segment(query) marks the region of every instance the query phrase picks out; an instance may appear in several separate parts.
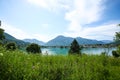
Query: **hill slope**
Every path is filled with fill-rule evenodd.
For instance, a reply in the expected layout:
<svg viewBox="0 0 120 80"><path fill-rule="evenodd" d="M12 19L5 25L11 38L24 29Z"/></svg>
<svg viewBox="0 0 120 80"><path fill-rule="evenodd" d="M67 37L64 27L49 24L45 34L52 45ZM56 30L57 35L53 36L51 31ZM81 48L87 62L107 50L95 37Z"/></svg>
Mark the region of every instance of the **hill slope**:
<svg viewBox="0 0 120 80"><path fill-rule="evenodd" d="M17 39L9 34L8 33L4 33L5 37L4 43L5 41L5 43L10 42L14 42L18 45L22 45L21 46L29 44L28 42L25 42L21 40Z"/></svg>

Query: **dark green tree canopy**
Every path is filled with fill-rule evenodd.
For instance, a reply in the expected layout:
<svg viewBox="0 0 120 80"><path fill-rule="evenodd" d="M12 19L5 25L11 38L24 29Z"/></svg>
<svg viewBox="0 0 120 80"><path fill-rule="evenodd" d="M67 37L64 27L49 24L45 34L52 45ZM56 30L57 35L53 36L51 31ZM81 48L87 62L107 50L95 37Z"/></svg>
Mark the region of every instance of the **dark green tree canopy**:
<svg viewBox="0 0 120 80"><path fill-rule="evenodd" d="M27 52L36 53L41 53L41 50L39 45L34 43L33 43L29 45L26 49Z"/></svg>
<svg viewBox="0 0 120 80"><path fill-rule="evenodd" d="M8 43L6 45L6 49L9 50L16 50L17 48L16 44L13 42Z"/></svg>
<svg viewBox="0 0 120 80"><path fill-rule="evenodd" d="M80 54L80 47L76 39L75 38L71 44L69 52L69 54Z"/></svg>
<svg viewBox="0 0 120 80"><path fill-rule="evenodd" d="M0 28L0 40L6 39L5 38L4 33L4 29Z"/></svg>

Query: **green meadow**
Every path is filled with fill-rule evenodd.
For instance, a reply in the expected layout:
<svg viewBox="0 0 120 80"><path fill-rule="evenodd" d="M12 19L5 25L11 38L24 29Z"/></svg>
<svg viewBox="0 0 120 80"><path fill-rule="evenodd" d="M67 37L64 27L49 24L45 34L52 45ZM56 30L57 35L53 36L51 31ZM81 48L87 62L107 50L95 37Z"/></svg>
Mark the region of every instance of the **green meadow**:
<svg viewBox="0 0 120 80"><path fill-rule="evenodd" d="M111 56L102 55L80 55L82 56L77 55L60 56L55 55L57 56L50 55L48 56L37 54L28 54L19 50L11 51L9 51L0 46L0 80L120 80L120 58L115 58Z"/></svg>

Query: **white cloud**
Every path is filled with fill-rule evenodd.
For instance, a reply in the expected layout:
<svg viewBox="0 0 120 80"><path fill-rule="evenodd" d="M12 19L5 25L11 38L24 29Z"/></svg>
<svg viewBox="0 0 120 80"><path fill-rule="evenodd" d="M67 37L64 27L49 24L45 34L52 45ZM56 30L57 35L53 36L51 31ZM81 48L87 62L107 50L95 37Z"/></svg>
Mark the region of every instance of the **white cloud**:
<svg viewBox="0 0 120 80"><path fill-rule="evenodd" d="M69 9L69 6L65 4L67 3L70 3L72 1L66 0L27 0L28 2L39 7L46 9L50 11L55 11L56 13L56 9L58 11L62 9Z"/></svg>
<svg viewBox="0 0 120 80"><path fill-rule="evenodd" d="M4 32L6 32L18 39L30 38L30 35L29 35L25 32L24 31L13 26L5 23L6 22L3 22L1 27L6 31Z"/></svg>
<svg viewBox="0 0 120 80"><path fill-rule="evenodd" d="M49 35L43 34L38 34L40 33L34 34L35 33L29 34L23 30L21 29L19 29L15 27L4 22L2 22L2 26L1 26L5 31L7 33L13 36L18 39L22 39L20 40L24 39L28 39L26 38L31 39L38 39L38 40L46 42L50 40L50 39L56 37L53 35L54 36L47 34ZM47 28L48 26L48 24L42 24L43 29L44 28Z"/></svg>
<svg viewBox="0 0 120 80"><path fill-rule="evenodd" d="M87 38L96 39L112 39L112 36L113 38L115 32L118 31L118 27L117 29L116 24L106 24L101 26L91 27L82 27L86 24L90 24L94 22L99 21L102 17L103 11L104 13L105 6L103 4L105 0L27 0L28 2L41 8L43 8L49 11L57 12L58 11L64 10L64 19L68 21L69 21L69 23L68 28L64 34L64 35L74 37L78 37L78 36ZM56 35L52 36L48 34L38 34L40 33L34 34L34 32L31 36L31 34L28 34L22 30L6 24L2 27L6 30L5 31L13 35L14 36L19 39L28 38L35 38L47 42L45 41L51 40L49 39L56 37L54 36ZM48 24L42 24L42 28L45 29L47 28L48 30Z"/></svg>
<svg viewBox="0 0 120 80"><path fill-rule="evenodd" d="M83 26L83 25L93 23L91 22L95 22L101 19L102 12L104 9L104 5L101 4L105 1L103 0L74 0L73 4L72 9L67 12L66 11L65 18L66 20L70 21L70 25L68 26L68 30L73 31L78 31L78 29L82 30Z"/></svg>
<svg viewBox="0 0 120 80"><path fill-rule="evenodd" d="M42 8L44 8L48 10L52 11L56 10L57 11L61 9L65 10L65 15L64 13L65 17L64 16L65 20L69 21L68 29L67 33L68 31L72 34L80 31L80 33L83 29L84 28L83 25L92 23L97 21L101 19L102 14L105 7L103 4L105 0L29 0L27 1ZM80 36L76 34L75 34L73 35Z"/></svg>
<svg viewBox="0 0 120 80"><path fill-rule="evenodd" d="M80 30L73 32L69 31L64 33L64 35L74 37L78 37L78 36L90 39L105 40L103 39L108 40L113 40L113 36L116 34L114 33L120 31L118 26L117 28L116 25L117 24L105 24L107 25L103 25L94 27L86 27L81 30Z"/></svg>
<svg viewBox="0 0 120 80"><path fill-rule="evenodd" d="M54 38L54 36L47 34L49 35L43 34L35 33L37 34L33 34L33 38L40 40L44 42L47 42L53 38Z"/></svg>
<svg viewBox="0 0 120 80"><path fill-rule="evenodd" d="M76 26L79 22L79 25L88 24L96 21L100 19L101 18L101 14L102 14L105 7L103 4L105 0L26 0L30 3L33 4L42 8L44 8L51 11L66 10L65 13L65 19L69 21L70 21L71 24L76 22L77 23Z"/></svg>

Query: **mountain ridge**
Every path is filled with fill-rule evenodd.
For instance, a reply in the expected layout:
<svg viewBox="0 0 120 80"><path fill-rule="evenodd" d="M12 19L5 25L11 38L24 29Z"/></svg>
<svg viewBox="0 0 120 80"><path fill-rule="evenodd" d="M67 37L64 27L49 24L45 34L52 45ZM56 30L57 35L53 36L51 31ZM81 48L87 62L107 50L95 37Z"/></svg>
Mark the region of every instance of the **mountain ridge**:
<svg viewBox="0 0 120 80"><path fill-rule="evenodd" d="M17 43L18 44L22 45L30 43L34 43L44 46L70 46L73 40L76 39L80 45L84 45L87 44L85 45L90 44L106 44L112 42L108 40L104 40L100 41L92 39L88 39L80 37L72 38L73 37L68 37L61 35L58 36L45 43L45 42L37 40L38 39L25 39L21 40L17 39L13 36L7 33L4 33L5 36L7 41L11 42L12 41Z"/></svg>
<svg viewBox="0 0 120 80"><path fill-rule="evenodd" d="M44 45L45 43L45 42L37 40L38 39L23 39L24 42L35 43L40 45Z"/></svg>
<svg viewBox="0 0 120 80"><path fill-rule="evenodd" d="M70 46L70 45L75 38L78 42L80 44L78 45L91 44L107 44L101 41L90 39L88 39L80 37L73 38L71 37L66 37L61 35L59 36L58 36L53 39L49 41L44 45L49 46Z"/></svg>
<svg viewBox="0 0 120 80"><path fill-rule="evenodd" d="M5 38L4 42L6 43L10 42L14 42L18 45L23 45L21 46L25 45L28 45L30 43L26 42L25 42L21 40L17 39L13 36L7 33L4 33Z"/></svg>

